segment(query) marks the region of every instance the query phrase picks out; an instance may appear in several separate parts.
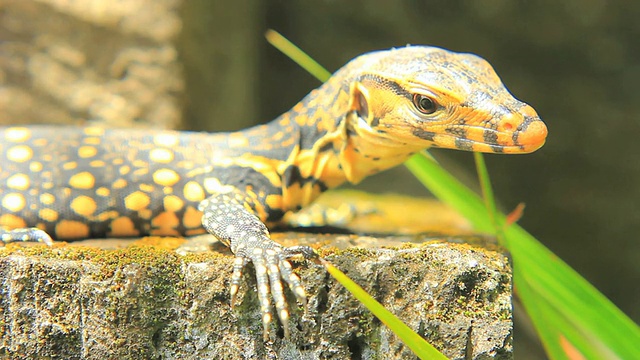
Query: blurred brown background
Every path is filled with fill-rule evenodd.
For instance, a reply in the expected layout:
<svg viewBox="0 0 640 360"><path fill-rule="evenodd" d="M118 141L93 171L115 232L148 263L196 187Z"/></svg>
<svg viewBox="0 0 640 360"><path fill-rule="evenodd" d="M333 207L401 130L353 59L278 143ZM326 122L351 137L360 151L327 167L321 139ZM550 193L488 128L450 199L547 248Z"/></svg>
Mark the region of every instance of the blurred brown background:
<svg viewBox="0 0 640 360"><path fill-rule="evenodd" d="M640 2L595 0L539 1L486 0L322 1L239 0L231 2L199 0L135 0L113 3L102 0L0 0L0 124L97 122L110 126L144 126L206 130L232 130L269 120L289 108L319 83L266 43L262 35L269 27L281 32L332 71L356 55L372 50L410 44L429 44L479 54L491 62L513 94L534 106L549 126L548 142L540 151L528 156L487 156L496 192L506 211L522 201L528 204L521 224L587 278L636 322L640 320L640 185L640 151L637 146L640 133L640 49L638 45ZM401 168L393 175L376 177L364 185L368 188L424 194L424 190ZM471 184L475 180L471 155L447 151L431 152Z"/></svg>

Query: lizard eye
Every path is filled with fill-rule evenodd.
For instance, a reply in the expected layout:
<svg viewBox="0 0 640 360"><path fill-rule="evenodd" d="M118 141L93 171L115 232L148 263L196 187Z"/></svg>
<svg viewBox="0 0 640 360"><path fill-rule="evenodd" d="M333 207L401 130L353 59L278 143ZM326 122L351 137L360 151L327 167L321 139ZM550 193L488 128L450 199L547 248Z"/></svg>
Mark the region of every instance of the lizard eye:
<svg viewBox="0 0 640 360"><path fill-rule="evenodd" d="M438 106L436 102L431 98L425 95L421 94L413 94L413 103L416 108L420 112L424 114L431 114L436 111Z"/></svg>

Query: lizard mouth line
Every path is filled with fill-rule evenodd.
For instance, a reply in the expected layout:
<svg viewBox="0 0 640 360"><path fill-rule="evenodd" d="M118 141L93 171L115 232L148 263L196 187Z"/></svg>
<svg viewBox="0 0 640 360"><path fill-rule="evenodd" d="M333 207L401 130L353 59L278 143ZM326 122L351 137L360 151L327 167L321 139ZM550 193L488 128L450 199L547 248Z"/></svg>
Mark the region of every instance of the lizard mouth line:
<svg viewBox="0 0 640 360"><path fill-rule="evenodd" d="M511 143L506 144L497 142L487 142L483 135L477 136L468 136L464 137L447 134L440 134L432 139L433 147L438 148L451 148L451 143L456 149L489 153L529 153L538 149L544 145L545 141L544 136L541 140L521 142L514 143L512 137L514 136L510 133L494 131L493 134L500 135L506 135ZM519 133L518 139L523 135L528 135L525 133ZM488 130L478 127L477 129ZM478 141L478 138L483 139Z"/></svg>
<svg viewBox="0 0 640 360"><path fill-rule="evenodd" d="M547 135L547 129L545 124L541 120L526 121L520 125L521 129L514 129L502 130L475 125L466 124L463 131L456 133L456 127L447 129L434 138L436 145L441 139L446 144L454 143L456 148L462 149L471 146L473 151L484 149L480 151L513 153L516 152L530 152L538 149L545 143Z"/></svg>

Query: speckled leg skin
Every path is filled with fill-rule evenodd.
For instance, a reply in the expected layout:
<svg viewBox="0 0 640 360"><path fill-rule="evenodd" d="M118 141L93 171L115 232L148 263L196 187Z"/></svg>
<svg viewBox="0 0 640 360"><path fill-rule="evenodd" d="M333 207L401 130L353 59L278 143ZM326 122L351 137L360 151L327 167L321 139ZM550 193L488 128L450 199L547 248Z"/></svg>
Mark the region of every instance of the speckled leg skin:
<svg viewBox="0 0 640 360"><path fill-rule="evenodd" d="M51 246L53 242L52 238L44 231L40 229L36 228L24 228L9 230L4 229L0 227L0 242L5 243L23 241L32 241L45 243L46 245Z"/></svg>
<svg viewBox="0 0 640 360"><path fill-rule="evenodd" d="M306 294L298 276L292 271L292 267L287 258L300 253L306 257L311 257L314 252L312 248L301 246L284 248L279 244L271 240L266 225L254 214L245 207L242 200L245 196L239 192L230 193L215 195L205 200L200 204L199 208L203 213L202 224L207 230L228 246L236 256L231 279L231 304L234 304L244 266L249 262L253 263L256 273L256 280L264 330L264 341L268 340L269 328L272 318L270 292L274 301L278 316L284 329L285 337L289 336L288 322L289 314L281 280L284 280L300 302L306 305Z"/></svg>

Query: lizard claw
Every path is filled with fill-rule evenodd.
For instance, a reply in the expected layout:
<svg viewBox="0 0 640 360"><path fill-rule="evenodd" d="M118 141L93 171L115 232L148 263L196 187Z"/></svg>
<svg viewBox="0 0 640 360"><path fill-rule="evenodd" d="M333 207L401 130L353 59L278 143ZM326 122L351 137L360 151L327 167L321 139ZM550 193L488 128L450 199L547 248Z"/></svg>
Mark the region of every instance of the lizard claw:
<svg viewBox="0 0 640 360"><path fill-rule="evenodd" d="M276 311L283 328L285 338L289 338L289 312L284 292L282 281L286 282L298 301L306 308L306 293L299 277L293 272L293 268L287 258L294 255L301 254L308 258L310 252L315 253L312 249L304 246L287 248L283 248L279 245L265 249L258 247L251 249L247 249L247 254L237 256L234 262L230 291L231 297L231 305L234 307L244 266L249 262L253 263L256 274L256 281L263 325L263 335L264 341L268 341L269 335L269 327L272 320L271 298L273 298ZM277 244L270 242L269 245Z"/></svg>
<svg viewBox="0 0 640 360"><path fill-rule="evenodd" d="M231 278L230 295L230 303L232 308L234 308L241 279L243 269L246 265L248 263L249 259L241 256L237 256L234 261L233 270Z"/></svg>

